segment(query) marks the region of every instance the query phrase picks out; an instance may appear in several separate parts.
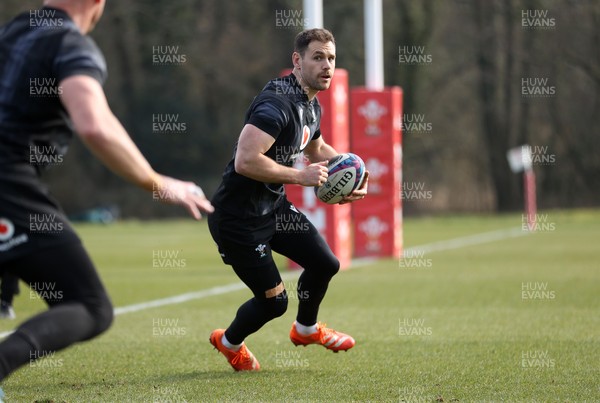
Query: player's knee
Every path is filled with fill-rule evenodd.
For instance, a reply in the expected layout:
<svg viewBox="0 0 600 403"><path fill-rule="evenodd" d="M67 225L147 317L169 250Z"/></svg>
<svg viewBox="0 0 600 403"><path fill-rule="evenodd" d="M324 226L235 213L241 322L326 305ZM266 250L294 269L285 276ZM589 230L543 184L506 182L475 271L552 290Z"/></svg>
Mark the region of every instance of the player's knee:
<svg viewBox="0 0 600 403"><path fill-rule="evenodd" d="M323 262L321 268L322 266L321 272L325 275L331 277L332 277L336 274L337 274L340 268L340 263L338 259L332 254Z"/></svg>
<svg viewBox="0 0 600 403"><path fill-rule="evenodd" d="M281 316L287 311L288 303L288 297L285 288L282 292L272 297L268 298L263 301L263 305L265 312L269 318L273 319Z"/></svg>
<svg viewBox="0 0 600 403"><path fill-rule="evenodd" d="M114 318L114 311L112 305L109 303L100 313L97 318L97 328L100 334L109 329L113 322Z"/></svg>
<svg viewBox="0 0 600 403"><path fill-rule="evenodd" d="M310 272L315 276L322 278L326 278L330 279L336 274L337 274L340 268L340 263L336 256L330 251L326 253L320 253L310 259L306 264L305 269Z"/></svg>
<svg viewBox="0 0 600 403"><path fill-rule="evenodd" d="M272 312L272 314L274 318L282 316L287 310L288 304L288 298L286 290L274 297Z"/></svg>
<svg viewBox="0 0 600 403"><path fill-rule="evenodd" d="M94 307L92 313L95 325L94 328L94 333L92 337L96 336L104 332L109 329L113 321L114 317L114 312L113 307L109 300L107 300L98 306Z"/></svg>

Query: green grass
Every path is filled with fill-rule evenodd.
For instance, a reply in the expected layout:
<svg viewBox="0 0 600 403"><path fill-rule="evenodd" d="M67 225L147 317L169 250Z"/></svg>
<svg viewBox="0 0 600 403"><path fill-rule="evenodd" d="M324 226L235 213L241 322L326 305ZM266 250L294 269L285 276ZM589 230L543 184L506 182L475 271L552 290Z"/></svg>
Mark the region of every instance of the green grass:
<svg viewBox="0 0 600 403"><path fill-rule="evenodd" d="M334 354L319 347L295 348L287 339L297 301L292 298L288 312L247 339L247 344L262 364L260 373L235 373L207 341L211 329L228 326L239 305L251 295L245 290L118 316L111 330L92 342L80 344L34 366L21 368L2 384L10 402L53 401L75 402L292 401L296 402L367 401L596 401L600 400L600 272L599 267L600 211L546 211L554 230L496 242L425 254L429 268L405 268L396 260L384 260L340 273L333 281L321 311L321 320L354 336L358 345L347 353ZM101 273L116 307L237 282L232 270L221 263L204 222L180 221L147 223L127 222L106 227L82 225L77 227ZM405 247L413 246L500 229L522 226L520 214L409 219L404 221ZM153 251L179 251L178 259L185 259L185 268L152 268ZM24 289L14 304L20 320L45 308ZM548 293L537 299L522 299L522 283L546 285ZM180 335L156 336L155 320L167 321ZM12 329L17 322L0 322L0 331ZM527 355L543 355L539 360L527 361Z"/></svg>

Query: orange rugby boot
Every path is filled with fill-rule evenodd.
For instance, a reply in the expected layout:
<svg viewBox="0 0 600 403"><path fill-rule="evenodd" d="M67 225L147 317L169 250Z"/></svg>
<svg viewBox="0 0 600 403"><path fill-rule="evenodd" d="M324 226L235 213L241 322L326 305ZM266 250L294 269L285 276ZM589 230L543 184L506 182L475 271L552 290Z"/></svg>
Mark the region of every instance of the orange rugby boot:
<svg viewBox="0 0 600 403"><path fill-rule="evenodd" d="M290 338L293 344L297 345L319 344L330 350L335 352L342 351L346 351L355 345L355 340L350 336L326 327L326 324L322 323L317 323L317 332L307 336L300 334L296 328L296 322L294 322L290 334Z"/></svg>
<svg viewBox="0 0 600 403"><path fill-rule="evenodd" d="M245 344L242 344L241 348L237 351L232 350L223 345L222 339L225 329L216 329L211 334L209 340L212 345L227 358L230 365L237 371L256 371L260 370L260 365L258 361L254 356L247 348Z"/></svg>

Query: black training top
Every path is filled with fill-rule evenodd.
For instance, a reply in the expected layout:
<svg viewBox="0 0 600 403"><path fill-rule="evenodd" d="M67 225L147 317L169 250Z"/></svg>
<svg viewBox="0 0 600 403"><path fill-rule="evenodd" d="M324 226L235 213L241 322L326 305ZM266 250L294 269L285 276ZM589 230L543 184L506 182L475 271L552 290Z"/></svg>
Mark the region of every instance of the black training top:
<svg viewBox="0 0 600 403"><path fill-rule="evenodd" d="M51 8L45 8L21 14L0 29L0 267L4 263L59 244L80 242L61 209L39 177L40 167L61 162L73 133L71 121L59 97L62 92L60 84L65 78L75 75L88 75L103 83L106 77L106 65L103 55L91 39L81 34L78 28L64 11Z"/></svg>
<svg viewBox="0 0 600 403"><path fill-rule="evenodd" d="M308 143L321 136L320 127L321 109L317 99L310 101L293 74L288 76L271 80L253 101L246 114L245 124L250 124L271 135L276 140L265 155L283 166L292 166ZM237 144L234 150L234 157L225 168L222 181L211 202L218 208L237 217L243 218L258 217L270 213L284 200L285 194L282 184L273 184L257 181L237 173L234 167Z"/></svg>
<svg viewBox="0 0 600 403"><path fill-rule="evenodd" d="M39 10L33 10L21 14L0 29L0 167L24 163L29 164L39 162L43 164L44 159L37 154L32 162L30 147L36 147L34 153L40 150L46 150L64 154L73 132L71 122L59 98L62 91L59 85L61 81L70 76L83 74L95 78L102 84L106 78L106 64L103 55L92 39L82 34L67 13L61 10L46 7Z"/></svg>

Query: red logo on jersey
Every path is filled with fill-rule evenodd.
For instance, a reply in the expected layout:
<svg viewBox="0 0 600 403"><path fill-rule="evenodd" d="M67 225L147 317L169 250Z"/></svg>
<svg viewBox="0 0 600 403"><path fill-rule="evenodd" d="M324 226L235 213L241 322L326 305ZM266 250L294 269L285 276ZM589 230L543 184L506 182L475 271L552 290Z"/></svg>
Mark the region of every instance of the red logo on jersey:
<svg viewBox="0 0 600 403"><path fill-rule="evenodd" d="M3 218L0 218L0 241L5 241L9 239L13 236L14 232L14 227L12 223L12 222L7 219Z"/></svg>
<svg viewBox="0 0 600 403"><path fill-rule="evenodd" d="M310 129L306 124L303 128L303 131L302 142L300 146L300 150L303 150L307 145L310 140L311 136Z"/></svg>

